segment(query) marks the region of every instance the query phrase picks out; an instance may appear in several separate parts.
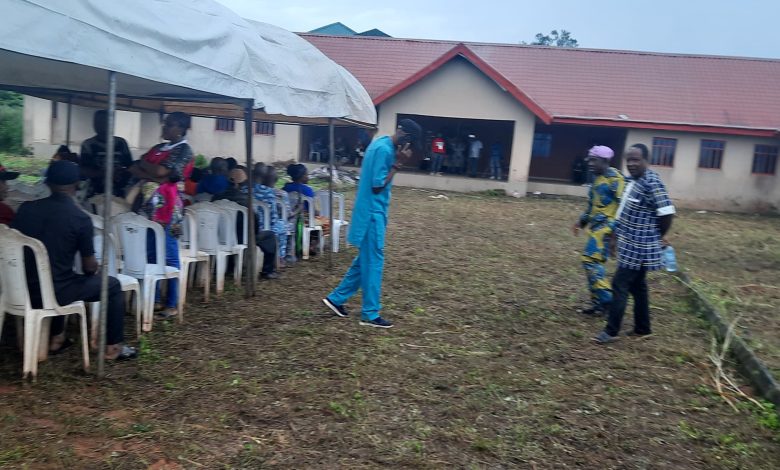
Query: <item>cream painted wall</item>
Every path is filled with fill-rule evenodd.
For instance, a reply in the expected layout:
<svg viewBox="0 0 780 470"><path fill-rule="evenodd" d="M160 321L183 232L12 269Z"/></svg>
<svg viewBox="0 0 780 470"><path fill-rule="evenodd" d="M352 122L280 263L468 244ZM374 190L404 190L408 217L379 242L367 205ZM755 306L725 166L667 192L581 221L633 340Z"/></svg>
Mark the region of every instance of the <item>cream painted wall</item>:
<svg viewBox="0 0 780 470"><path fill-rule="evenodd" d="M667 186L672 198L682 206L700 209L742 211L780 210L780 174L772 175L756 175L751 173L755 144L764 144L780 146L780 140L750 137L643 130L629 130L626 142L627 147L635 143L642 143L652 150L653 137L677 138L677 144L673 168L653 166ZM701 139L713 139L726 141L720 170L698 168Z"/></svg>
<svg viewBox="0 0 780 470"><path fill-rule="evenodd" d="M235 121L235 131L215 131L215 120L208 118L192 118L192 127L188 133L188 140L196 154L202 154L208 157L219 156L232 156L241 162L245 161L244 121ZM255 134L253 138L253 157L255 161L265 162L284 161L298 158L298 153L300 134L299 126L276 124L275 129L275 135L270 136Z"/></svg>
<svg viewBox="0 0 780 470"><path fill-rule="evenodd" d="M433 73L383 103L379 107L379 131L377 135L388 135L394 132L397 114L412 114L459 118L499 120L515 121L510 167L509 180L511 191L519 191L525 195L535 123L535 117L531 112L465 59L459 58L449 62Z"/></svg>
<svg viewBox="0 0 780 470"><path fill-rule="evenodd" d="M52 105L50 101L32 97L24 96L24 144L32 146L36 157L49 158L60 144L65 143L66 134L67 104L58 103L58 117L52 120ZM235 121L236 132L215 131L215 120L206 118L192 118L192 128L188 134L189 140L196 154L200 153L210 157L222 155L236 157L240 162L245 160L243 121ZM133 155L136 159L148 149L161 141L161 125L159 113L140 113L120 111L116 115L115 134L126 139ZM275 136L254 135L253 139L254 157L256 161L270 162L280 160L284 161L298 158L300 135L300 126L284 125L275 125ZM92 124L95 109L73 106L71 117L71 150L78 152L82 141L94 135Z"/></svg>

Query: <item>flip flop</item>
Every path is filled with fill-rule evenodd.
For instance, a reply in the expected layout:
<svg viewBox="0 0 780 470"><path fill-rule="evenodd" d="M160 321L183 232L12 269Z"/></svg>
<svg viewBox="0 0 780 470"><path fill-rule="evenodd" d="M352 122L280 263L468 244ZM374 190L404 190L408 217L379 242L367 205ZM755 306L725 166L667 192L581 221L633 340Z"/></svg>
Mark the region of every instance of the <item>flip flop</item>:
<svg viewBox="0 0 780 470"><path fill-rule="evenodd" d="M66 338L62 344L58 349L49 351L49 355L58 355L64 353L64 352L75 344L75 342L69 338Z"/></svg>

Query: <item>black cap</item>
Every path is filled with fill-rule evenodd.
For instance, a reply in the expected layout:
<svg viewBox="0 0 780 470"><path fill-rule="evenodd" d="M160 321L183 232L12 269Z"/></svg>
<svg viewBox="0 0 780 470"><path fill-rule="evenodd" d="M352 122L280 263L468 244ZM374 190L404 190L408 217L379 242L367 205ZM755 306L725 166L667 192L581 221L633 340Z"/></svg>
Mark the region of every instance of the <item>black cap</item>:
<svg viewBox="0 0 780 470"><path fill-rule="evenodd" d="M59 160L51 163L48 168L46 175L46 183L56 185L63 186L77 183L80 179L80 170L78 165L72 162L64 160Z"/></svg>
<svg viewBox="0 0 780 470"><path fill-rule="evenodd" d="M421 142L422 134L422 129L419 124L414 121L410 119L403 119L398 122L398 127L400 129L411 137L411 142L413 145L417 144Z"/></svg>
<svg viewBox="0 0 780 470"><path fill-rule="evenodd" d="M4 167L0 164L0 180L4 180L4 181L16 179L20 174L19 172L15 172L9 171Z"/></svg>

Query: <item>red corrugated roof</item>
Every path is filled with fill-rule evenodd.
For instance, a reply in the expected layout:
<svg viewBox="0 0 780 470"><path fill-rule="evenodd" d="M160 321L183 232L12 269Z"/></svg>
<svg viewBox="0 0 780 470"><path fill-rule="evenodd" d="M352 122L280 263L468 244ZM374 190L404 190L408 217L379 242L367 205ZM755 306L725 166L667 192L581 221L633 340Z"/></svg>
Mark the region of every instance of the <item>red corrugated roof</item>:
<svg viewBox="0 0 780 470"><path fill-rule="evenodd" d="M456 56L463 56L505 88L543 121L615 125L769 135L776 134L780 128L780 60L529 46L386 38L342 37L301 34L335 61L349 70L364 86L377 104L401 91Z"/></svg>

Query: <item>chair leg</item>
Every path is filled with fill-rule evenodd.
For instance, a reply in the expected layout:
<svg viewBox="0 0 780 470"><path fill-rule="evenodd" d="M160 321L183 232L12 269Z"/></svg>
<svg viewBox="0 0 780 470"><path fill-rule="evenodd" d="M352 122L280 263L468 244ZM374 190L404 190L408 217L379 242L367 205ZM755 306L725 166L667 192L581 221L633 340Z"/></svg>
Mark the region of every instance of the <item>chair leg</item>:
<svg viewBox="0 0 780 470"><path fill-rule="evenodd" d="M87 342L88 334L87 321L86 317L86 313L82 314L79 314L81 326L82 349L83 359L83 367L85 372L89 372L90 364L89 350Z"/></svg>
<svg viewBox="0 0 780 470"><path fill-rule="evenodd" d="M339 223L334 223L334 227L331 230L332 248L332 252L338 253L339 249L340 235L341 227Z"/></svg>
<svg viewBox="0 0 780 470"><path fill-rule="evenodd" d="M221 295L224 290L225 275L227 260L227 255L217 254L216 257L216 289L217 295Z"/></svg>
<svg viewBox="0 0 780 470"><path fill-rule="evenodd" d="M234 268L234 283L241 285L241 276L243 272L244 249L238 251L236 255L236 260Z"/></svg>
<svg viewBox="0 0 780 470"><path fill-rule="evenodd" d="M33 364L37 362L37 356L38 342L40 334L37 330L36 314L32 313L27 313L24 317L24 333L23 356L23 372L22 376L23 380L33 376Z"/></svg>
<svg viewBox="0 0 780 470"><path fill-rule="evenodd" d="M189 276L189 271L190 263L186 262L181 266L179 274L179 286L177 306L178 319L178 323L183 323L183 317L184 305L186 298L187 284L187 280Z"/></svg>
<svg viewBox="0 0 780 470"><path fill-rule="evenodd" d="M209 302L210 298L210 287L211 259L209 256L205 262L205 267L200 267L199 271L202 277L202 284L204 291L204 298L205 302Z"/></svg>
<svg viewBox="0 0 780 470"><path fill-rule="evenodd" d="M154 295L156 283L152 278L145 278L141 285L142 293L142 299L143 321L142 330L145 332L149 332L152 330L154 305Z"/></svg>
<svg viewBox="0 0 780 470"><path fill-rule="evenodd" d="M89 344L93 350L97 350L98 344L98 330L99 322L100 306L100 302L93 302L88 305L89 312L91 316L91 322L92 326L88 337L89 339Z"/></svg>
<svg viewBox="0 0 780 470"><path fill-rule="evenodd" d="M2 339L3 325L4 325L5 313L1 308L0 311L0 340Z"/></svg>
<svg viewBox="0 0 780 470"><path fill-rule="evenodd" d="M319 253L322 254L324 253L324 232L323 230L319 230L319 238L318 236L319 244Z"/></svg>
<svg viewBox="0 0 780 470"><path fill-rule="evenodd" d="M141 293L141 289L139 288L131 290L135 309L136 328L137 338L139 340L141 336L142 314Z"/></svg>
<svg viewBox="0 0 780 470"><path fill-rule="evenodd" d="M309 259L310 243L310 229L304 227L303 231L302 242L303 246L302 247L302 257L305 261Z"/></svg>

